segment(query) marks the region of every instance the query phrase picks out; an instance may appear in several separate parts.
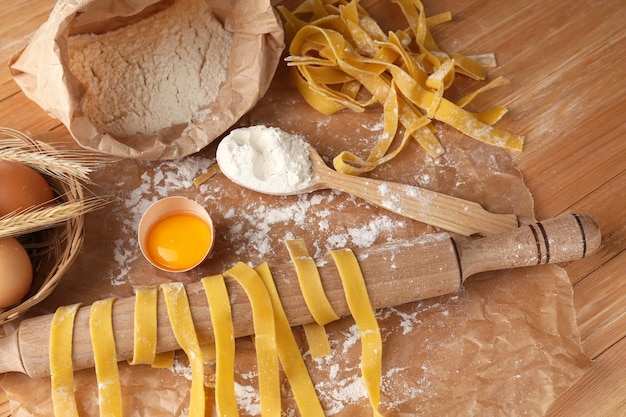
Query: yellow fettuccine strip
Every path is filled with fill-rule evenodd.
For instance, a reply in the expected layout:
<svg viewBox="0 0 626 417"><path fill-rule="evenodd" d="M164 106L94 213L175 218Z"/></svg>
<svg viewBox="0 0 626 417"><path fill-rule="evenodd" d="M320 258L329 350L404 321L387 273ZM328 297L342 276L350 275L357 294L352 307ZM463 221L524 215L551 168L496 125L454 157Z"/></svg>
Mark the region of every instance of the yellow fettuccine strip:
<svg viewBox="0 0 626 417"><path fill-rule="evenodd" d="M296 275L306 304L313 317L316 322L303 325L311 353L313 358L320 358L331 354L331 350L326 331L324 325L328 323L339 319L327 298L324 291L319 273L314 259L310 257L303 239L299 239L284 241L296 271Z"/></svg>
<svg viewBox="0 0 626 417"><path fill-rule="evenodd" d="M98 383L98 389L100 416L107 417L122 417L122 410L121 389L113 329L112 322L112 309L115 298L107 298L109 299L99 300L92 304L90 311L89 322L89 326L95 363L95 370Z"/></svg>
<svg viewBox="0 0 626 417"><path fill-rule="evenodd" d="M272 277L270 267L265 263L256 267L255 270L263 280L269 294L273 307L276 330L277 346L279 358L286 376L291 386L294 397L300 413L304 417L322 417L325 415L318 398L312 381L300 352L283 307Z"/></svg>
<svg viewBox="0 0 626 417"><path fill-rule="evenodd" d="M269 268L266 262L254 269L241 262L223 274L204 278L202 282L206 295L215 334L215 344L199 346L185 287L182 283L161 284L160 288L163 293L171 326L176 340L189 359L192 374L189 416L198 417L205 415L204 368L204 352L212 352L216 361L215 395L218 416L238 416L234 376L235 345L230 303L223 276L235 279L248 295L253 313L254 337L258 366L261 416L281 416L281 396L278 358L290 384L301 415L305 417L324 417L324 412L283 308ZM379 416L382 346L380 331L370 303L365 284L357 259L349 249L330 251L339 272L350 311L360 331L362 348L361 369L374 415ZM114 298L96 301L90 308L89 326L93 349L101 416L122 416L122 400L112 320ZM52 398L56 415L77 416L71 355L74 320L79 304L59 308L52 319L50 341L50 364L52 380ZM141 363L166 366L172 364L174 352L156 353L156 308L158 293L157 287L137 287L136 291L135 310L135 349L132 364ZM299 269L303 272L312 265L317 270L314 260L309 257L303 241L290 241L287 245L295 263L309 266ZM321 316L333 320L337 317L329 303L328 309ZM321 287L310 292L320 299L326 297Z"/></svg>
<svg viewBox="0 0 626 417"><path fill-rule="evenodd" d="M360 332L362 348L361 363L362 376L368 393L370 402L375 416L381 416L378 410L380 399L380 392L382 357L382 340L379 327L372 308L363 276L357 259L352 251L348 249L330 251L341 278L348 306Z"/></svg>
<svg viewBox="0 0 626 417"><path fill-rule="evenodd" d="M133 365L140 364L154 364L156 356L157 332L157 307L158 291L156 287L152 286L140 286L135 289L134 333L134 346L133 358L129 363Z"/></svg>
<svg viewBox="0 0 626 417"><path fill-rule="evenodd" d="M49 360L51 375L51 394L55 416L74 417L78 417L74 388L75 389L73 374L72 351L73 332L75 316L81 304L74 304L72 305L60 307L56 310L51 323L49 350Z"/></svg>
<svg viewBox="0 0 626 417"><path fill-rule="evenodd" d="M190 363L192 376L189 412L189 417L204 417L205 413L204 368L204 363L201 349L197 337L185 288L183 283L172 283L162 284L160 288L163 292L172 329L177 342L188 357Z"/></svg>
<svg viewBox="0 0 626 417"><path fill-rule="evenodd" d="M221 171L218 164L214 163L207 169L208 170L194 179L194 185L199 186L217 174Z"/></svg>
<svg viewBox="0 0 626 417"><path fill-rule="evenodd" d="M154 368L169 368L173 366L175 351L157 353L157 322L158 290L156 286L140 286L135 289L134 334L133 357L128 363L132 365L145 364L149 364Z"/></svg>
<svg viewBox="0 0 626 417"><path fill-rule="evenodd" d="M222 275L216 275L201 279L207 299L215 338L214 346L216 367L215 378L215 394L216 408L218 416L239 416L235 388L234 372L235 356L235 341L229 296Z"/></svg>
<svg viewBox="0 0 626 417"><path fill-rule="evenodd" d="M332 352L328 338L328 335L324 326L314 322L315 323L309 323L302 325L304 331L312 358L317 359L329 356Z"/></svg>
<svg viewBox="0 0 626 417"><path fill-rule="evenodd" d="M132 365L143 364L149 364L154 368L168 368L173 365L174 355L175 351L157 353L157 320L158 290L156 286L140 286L135 289L134 335L134 346L133 359L128 362Z"/></svg>
<svg viewBox="0 0 626 417"><path fill-rule="evenodd" d="M209 344L204 344L200 346L202 351L205 364L214 363L215 363L216 359L217 359L217 355L215 343L207 343Z"/></svg>
<svg viewBox="0 0 626 417"><path fill-rule="evenodd" d="M255 335L254 339L257 356L257 363L259 375L259 384L261 411L262 416L272 416L281 417L281 400L279 370L274 314L271 300L263 281L255 270L241 261L223 274L234 279L239 283L248 296L252 308L253 324Z"/></svg>
<svg viewBox="0 0 626 417"><path fill-rule="evenodd" d="M325 294L317 266L314 259L310 257L303 239L285 240L285 242L288 252L296 270L298 280L305 302L315 321L322 325L340 319L332 307Z"/></svg>
<svg viewBox="0 0 626 417"><path fill-rule="evenodd" d="M169 352L165 352L157 353L154 360L151 365L154 368L171 368L174 362L175 352L170 350Z"/></svg>
<svg viewBox="0 0 626 417"><path fill-rule="evenodd" d="M451 15L447 13L427 18L422 3L418 0L391 0L401 8L410 28L385 34L356 0L311 0L303 3L292 12L283 7L278 7L286 22L286 35L290 43L287 63L294 68L292 75L296 87L311 106L327 115L346 109L361 112L375 102L382 104L384 112L384 127L383 134L368 157L363 159L348 151L341 152L334 160L335 170L350 174L358 174L369 171L393 158L409 144L408 138L413 138L434 158L445 151L436 136L432 120L441 121L457 129L468 136L492 145L518 150L523 148L523 137L492 127L507 111L501 106L483 112L473 113L461 109L478 94L505 83L500 78L464 98L457 104L453 104L443 96L455 79L455 73L463 74L475 80L484 80L487 76L485 67L495 65L495 59L489 54L470 56L446 53L440 49L433 38L428 27L451 20ZM406 129L398 145L390 152L400 126ZM357 93L363 89L370 93L370 98L357 98Z"/></svg>

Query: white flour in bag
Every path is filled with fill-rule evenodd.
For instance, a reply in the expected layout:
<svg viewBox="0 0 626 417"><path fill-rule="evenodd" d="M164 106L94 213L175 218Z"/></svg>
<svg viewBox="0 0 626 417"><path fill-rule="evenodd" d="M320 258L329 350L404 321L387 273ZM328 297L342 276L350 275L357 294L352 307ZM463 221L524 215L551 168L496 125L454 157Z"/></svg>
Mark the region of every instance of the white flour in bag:
<svg viewBox="0 0 626 417"><path fill-rule="evenodd" d="M125 137L135 134L153 134L159 130L173 125L189 123L201 106L214 102L225 78L232 42L232 34L226 31L203 0L183 0L176 2L169 8L131 25L107 33L75 35L69 38L69 62L71 71L87 88L82 104L82 110L99 132L119 137Z"/></svg>

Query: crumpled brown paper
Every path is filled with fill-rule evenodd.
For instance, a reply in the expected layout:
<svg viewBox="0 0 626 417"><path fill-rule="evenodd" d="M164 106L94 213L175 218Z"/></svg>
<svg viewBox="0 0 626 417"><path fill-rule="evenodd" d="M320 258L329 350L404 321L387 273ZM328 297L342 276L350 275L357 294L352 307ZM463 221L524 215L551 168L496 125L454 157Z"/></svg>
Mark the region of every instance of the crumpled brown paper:
<svg viewBox="0 0 626 417"><path fill-rule="evenodd" d="M247 191L219 175L197 188L191 181L214 161L215 143L198 153L176 161L153 161L123 160L94 174L95 192L116 197L108 209L87 215L84 251L54 293L28 314L42 314L54 311L57 306L79 302L87 304L108 296L132 296L132 286L172 281L193 282L206 275L223 272L237 262L281 264L289 260L283 241L290 238L304 238L311 253L318 257L337 247L363 248L388 241L397 242L438 230L367 204L351 196L329 190L300 196L274 197ZM470 278L461 292L376 311L383 338L383 359L380 410L387 416L542 416L556 397L576 381L591 364L581 349L572 301L572 289L564 269L552 265L480 274ZM533 200L508 152L473 140L438 124L447 153L434 161L417 144L408 147L402 155L371 173L375 177L417 185L477 201L494 212L515 212L523 224L533 221ZM156 270L141 256L135 237L139 215L154 200L170 195L185 195L203 204L213 217L217 238L214 252L199 268L183 274L171 274ZM331 158L346 148L365 155L382 132L382 113L377 108L359 115L348 111L325 117L311 109L288 83L285 65L281 65L267 94L239 124L267 124L305 135L324 157ZM320 360L311 359L301 328L293 329L327 415L347 417L372 415L360 378L358 330L350 317L327 325L334 355ZM185 414L189 401L189 369L185 355L179 352L174 369L158 370L120 363L125 416L171 417ZM13 408L12 417L51 416L49 379L32 380L24 375L7 374L0 384L7 392ZM254 347L249 338L237 339L236 376L241 416L260 416ZM95 371L88 369L75 373L80 416L98 416ZM282 378L283 416L299 415L287 381ZM207 383L214 374L214 366L206 365ZM207 388L208 404L213 404L213 389ZM217 415L210 405L207 416Z"/></svg>
<svg viewBox="0 0 626 417"><path fill-rule="evenodd" d="M235 34L226 79L215 102L209 104L187 125L166 127L154 134L120 138L98 131L81 110L82 88L69 69L67 36L82 33L102 33L132 22L166 6L172 0L136 0L123 2L108 0L60 0L55 6L46 23L41 26L27 46L11 59L11 73L26 95L52 116L61 121L81 146L117 156L154 160L180 158L198 151L225 132L263 96L271 80L284 46L282 23L268 0L209 0L210 6L229 32Z"/></svg>

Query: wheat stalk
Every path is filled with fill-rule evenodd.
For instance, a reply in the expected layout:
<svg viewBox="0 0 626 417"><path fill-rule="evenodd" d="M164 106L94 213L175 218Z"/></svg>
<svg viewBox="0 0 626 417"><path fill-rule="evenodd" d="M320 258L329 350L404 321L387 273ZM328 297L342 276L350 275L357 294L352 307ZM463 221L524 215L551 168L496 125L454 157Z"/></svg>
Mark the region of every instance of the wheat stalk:
<svg viewBox="0 0 626 417"><path fill-rule="evenodd" d="M6 136L0 142L0 160L10 161L25 164L51 177L66 181L72 178L78 178L89 183L89 174L96 168L114 159L107 156L83 150L59 150L48 144L36 141L29 136L19 131L10 128L0 127L0 136Z"/></svg>
<svg viewBox="0 0 626 417"><path fill-rule="evenodd" d="M91 211L101 208L106 204L106 201L98 197L91 197L78 201L72 201L66 202L24 213L14 214L0 218L0 238L11 236L17 236L53 227Z"/></svg>
<svg viewBox="0 0 626 417"><path fill-rule="evenodd" d="M57 192L61 194L57 199L59 203L49 206L36 207L29 211L12 213L0 218L0 237L17 236L52 227L102 207L106 204L105 198L95 197L84 198L81 183L90 183L89 175L95 168L112 159L89 152L78 150L60 150L47 143L36 141L24 133L10 128L0 127L0 141L0 160L10 161L25 164L45 175L49 176L52 181L50 185Z"/></svg>

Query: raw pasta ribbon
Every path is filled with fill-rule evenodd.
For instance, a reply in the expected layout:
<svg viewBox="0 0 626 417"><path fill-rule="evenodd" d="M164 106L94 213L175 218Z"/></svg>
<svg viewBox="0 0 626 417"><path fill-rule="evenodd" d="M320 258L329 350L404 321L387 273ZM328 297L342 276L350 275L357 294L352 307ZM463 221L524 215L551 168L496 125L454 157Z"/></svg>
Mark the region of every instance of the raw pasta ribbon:
<svg viewBox="0 0 626 417"><path fill-rule="evenodd" d="M139 364L154 364L156 356L157 334L157 307L158 289L154 286L140 286L135 289L134 339L134 346L133 358L130 364L134 365Z"/></svg>
<svg viewBox="0 0 626 417"><path fill-rule="evenodd" d="M51 378L51 394L55 416L78 417L78 413L74 391L75 387L73 375L72 352L72 344L74 324L75 317L80 304L75 304L71 305L59 307L55 312L51 325L49 351Z"/></svg>
<svg viewBox="0 0 626 417"><path fill-rule="evenodd" d="M335 262L341 278L348 306L360 332L362 345L361 366L362 377L369 395L369 399L375 417L381 416L379 410L382 357L382 339L379 327L372 308L364 279L357 258L350 249L334 250L330 254Z"/></svg>
<svg viewBox="0 0 626 417"><path fill-rule="evenodd" d="M112 321L112 311L115 298L107 298L109 299L99 300L92 304L90 311L89 322L89 326L95 362L95 368L98 385L99 404L101 416L112 417L122 417L122 398L113 328Z"/></svg>
<svg viewBox="0 0 626 417"><path fill-rule="evenodd" d="M189 412L189 417L204 417L205 413L204 368L204 363L201 349L197 337L185 288L182 283L169 283L161 285L161 289L164 295L172 329L175 337L178 343L187 356L190 363L192 376Z"/></svg>
<svg viewBox="0 0 626 417"><path fill-rule="evenodd" d="M313 358L320 358L331 354L330 344L324 326L326 324L339 319L339 317L333 309L324 292L320 276L314 259L309 256L304 240L300 239L285 241L290 256L295 268L298 281L306 304L315 322L303 325L310 349Z"/></svg>
<svg viewBox="0 0 626 417"><path fill-rule="evenodd" d="M285 312L269 266L265 263L254 268L239 262L222 274L201 279L214 333L214 343L200 346L186 289L182 283L175 282L154 286L143 286L135 288L134 351L130 364L154 364L166 357L171 363L172 353L158 354L156 347L159 288L162 295L175 339L188 358L191 369L191 384L189 410L189 417L205 416L206 409L204 351L216 360L215 390L216 413L220 416L238 416L238 409L235 388L235 335L230 301L225 278L233 279L242 287L249 299L252 315L257 360L259 393L262 416L281 416L280 364L292 389L293 395L301 415L307 417L323 417L325 414ZM347 249L331 252L343 285L348 306L361 334L362 347L361 370L375 417L379 416L382 346L380 331L370 304L366 286L357 259L351 251ZM93 350L101 416L122 416L122 396L113 325L113 308L115 297L94 302L89 311L89 328ZM77 416L73 377L72 354L72 335L79 304L57 309L52 320L50 338L50 363L53 407L56 416ZM316 337L328 343L323 324L339 319L326 297L315 261L310 257L302 240L286 241L296 274L301 281L301 291L308 304L312 305L326 299L324 307L315 306L311 311L319 330Z"/></svg>
<svg viewBox="0 0 626 417"><path fill-rule="evenodd" d="M382 135L367 158L363 159L349 151L343 151L333 160L335 169L344 173L357 174L370 171L398 155L413 138L434 158L446 152L437 137L433 119L448 124L466 135L491 145L519 150L523 147L523 137L491 126L506 113L506 108L501 106L479 113L469 112L463 108L479 94L506 83L505 78L498 78L455 103L444 97L444 93L454 82L456 74L462 74L476 80L484 80L487 76L485 67L495 65L493 54L470 56L446 53L437 46L429 30L430 26L450 20L451 16L447 13L427 18L422 3L418 0L391 0L401 7L410 29L385 33L358 3L358 0L311 0L303 3L292 12L283 7L278 7L286 22L286 33L290 43L287 64L293 67L292 79L300 93L312 107L326 115L345 109L361 112L374 103L379 103L383 108L384 126ZM399 136L399 145L392 146Z"/></svg>
<svg viewBox="0 0 626 417"><path fill-rule="evenodd" d="M262 279L266 287L272 303L276 328L277 346L279 358L286 376L291 386L295 400L302 416L305 417L322 417L325 415L318 398L312 381L300 352L278 294L269 266L265 263L256 267L255 270Z"/></svg>
<svg viewBox="0 0 626 417"><path fill-rule="evenodd" d="M252 309L252 316L255 335L254 339L256 348L261 410L262 416L281 416L281 399L279 377L279 368L277 350L274 314L271 300L262 279L255 270L242 262L239 262L223 274L234 279L240 284L248 296Z"/></svg>
<svg viewBox="0 0 626 417"><path fill-rule="evenodd" d="M229 298L222 274L204 278L202 282L207 298L215 339L215 362L216 366L215 387L215 399L218 416L238 416L237 402L235 392L234 370L235 358L235 349L234 332Z"/></svg>

